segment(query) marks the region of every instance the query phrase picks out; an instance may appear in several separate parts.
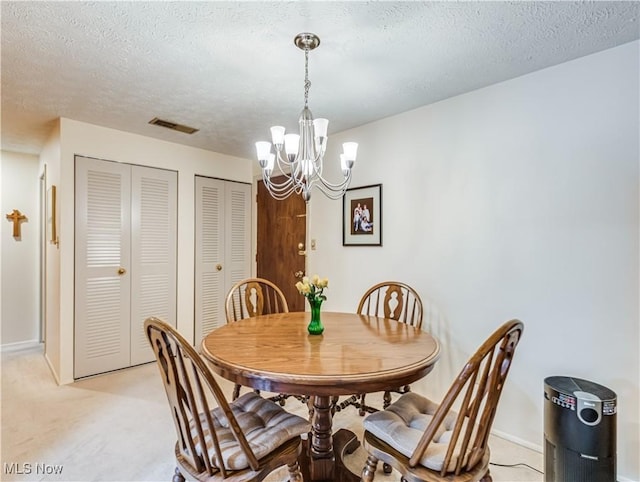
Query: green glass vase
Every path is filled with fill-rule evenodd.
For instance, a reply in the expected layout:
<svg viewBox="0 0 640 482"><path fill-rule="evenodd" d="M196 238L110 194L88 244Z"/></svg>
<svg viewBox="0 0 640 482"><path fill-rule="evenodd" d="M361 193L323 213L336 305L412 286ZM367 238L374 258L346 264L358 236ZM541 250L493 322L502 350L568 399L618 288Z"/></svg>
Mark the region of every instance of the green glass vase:
<svg viewBox="0 0 640 482"><path fill-rule="evenodd" d="M323 301L322 299L308 299L311 309L311 319L307 327L309 334L314 335L319 335L323 333L324 329L321 320L321 305Z"/></svg>

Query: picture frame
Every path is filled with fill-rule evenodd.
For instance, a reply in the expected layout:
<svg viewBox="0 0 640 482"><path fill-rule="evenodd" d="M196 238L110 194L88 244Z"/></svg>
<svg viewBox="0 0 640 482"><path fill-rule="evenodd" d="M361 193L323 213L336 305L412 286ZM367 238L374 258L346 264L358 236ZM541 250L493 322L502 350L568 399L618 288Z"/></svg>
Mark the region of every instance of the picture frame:
<svg viewBox="0 0 640 482"><path fill-rule="evenodd" d="M382 183L347 189L343 198L343 246L382 246Z"/></svg>
<svg viewBox="0 0 640 482"><path fill-rule="evenodd" d="M47 204L46 208L47 222L47 238L50 244L58 245L57 230L57 208L56 204L57 200L57 190L55 185L51 185L47 192Z"/></svg>

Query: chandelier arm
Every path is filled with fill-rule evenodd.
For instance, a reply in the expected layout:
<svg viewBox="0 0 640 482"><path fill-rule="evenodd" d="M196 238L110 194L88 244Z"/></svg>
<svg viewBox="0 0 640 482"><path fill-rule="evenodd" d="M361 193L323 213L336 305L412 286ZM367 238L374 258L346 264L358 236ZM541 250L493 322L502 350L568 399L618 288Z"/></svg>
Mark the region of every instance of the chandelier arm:
<svg viewBox="0 0 640 482"><path fill-rule="evenodd" d="M326 187L323 183L319 183L321 184L316 184L316 187L327 197L334 200L342 198L349 184L345 184L342 189L337 190Z"/></svg>
<svg viewBox="0 0 640 482"><path fill-rule="evenodd" d="M286 168L290 169L295 165L298 160L298 155L293 161L289 161L287 157L286 156L282 156L282 151L280 150L276 150L276 157L275 155L277 165L280 170L284 173L283 165Z"/></svg>
<svg viewBox="0 0 640 482"><path fill-rule="evenodd" d="M267 176L264 170L262 174L263 180L267 189L275 193L278 198L283 199L292 193L299 194L303 192L309 183L308 179L303 174L299 163L291 163L294 164L294 173L283 170L281 165L278 165L278 169L279 173L275 174L272 172ZM284 177L284 181L279 183L272 180L273 177Z"/></svg>
<svg viewBox="0 0 640 482"><path fill-rule="evenodd" d="M314 169L314 175L313 177L314 183L316 179L320 181L325 187L333 191L340 191L344 192L345 188L349 183L351 178L351 169L348 169L346 175L342 174L344 179L341 182L335 183L330 182L323 177L322 173L324 162L323 156L319 154L316 158L313 163Z"/></svg>
<svg viewBox="0 0 640 482"><path fill-rule="evenodd" d="M263 181L269 192L274 198L281 200L286 198L294 192L296 187L294 183L288 182L277 184L272 183L270 178L263 173Z"/></svg>
<svg viewBox="0 0 640 482"><path fill-rule="evenodd" d="M277 200L283 200L288 198L291 194L291 193L280 194L276 192L272 191L268 191L272 198L273 198Z"/></svg>
<svg viewBox="0 0 640 482"><path fill-rule="evenodd" d="M290 177L286 177L284 182L278 183L274 183L272 180L272 176L266 176L263 172L263 179L270 189L273 189L278 192L282 192L287 191L292 192L296 185L295 180Z"/></svg>
<svg viewBox="0 0 640 482"><path fill-rule="evenodd" d="M313 159L313 164L315 176L321 179L322 179L322 174L324 163L324 156L321 152L317 152L314 161Z"/></svg>
<svg viewBox="0 0 640 482"><path fill-rule="evenodd" d="M348 186L351 180L351 170L349 172L342 182L338 183L332 183L328 181L323 177L320 176L316 178L316 181L319 181L319 183L315 182L314 183L325 192L325 190L329 190L333 192L344 192Z"/></svg>
<svg viewBox="0 0 640 482"><path fill-rule="evenodd" d="M275 192L271 190L268 190L271 197L275 199L280 201L281 200L287 199L292 193L290 192L282 194Z"/></svg>
<svg viewBox="0 0 640 482"><path fill-rule="evenodd" d="M276 163L279 174L275 174L275 177L283 176L287 179L282 183L271 183L276 186L283 185L289 182L293 182L295 184L299 184L302 182L303 174L301 171L301 166L298 157L291 162L283 158L278 151L276 158ZM274 177L273 172L270 177Z"/></svg>

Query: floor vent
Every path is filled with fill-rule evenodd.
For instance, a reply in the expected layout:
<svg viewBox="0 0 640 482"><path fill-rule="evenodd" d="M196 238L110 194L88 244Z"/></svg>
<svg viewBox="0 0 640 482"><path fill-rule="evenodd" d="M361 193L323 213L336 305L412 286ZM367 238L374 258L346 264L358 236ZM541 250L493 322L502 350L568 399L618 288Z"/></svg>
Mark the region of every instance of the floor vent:
<svg viewBox="0 0 640 482"><path fill-rule="evenodd" d="M160 119L156 117L149 121L149 124L155 125L163 127L184 133L188 134L192 134L198 131L199 129L194 128L187 126L171 122L166 120Z"/></svg>

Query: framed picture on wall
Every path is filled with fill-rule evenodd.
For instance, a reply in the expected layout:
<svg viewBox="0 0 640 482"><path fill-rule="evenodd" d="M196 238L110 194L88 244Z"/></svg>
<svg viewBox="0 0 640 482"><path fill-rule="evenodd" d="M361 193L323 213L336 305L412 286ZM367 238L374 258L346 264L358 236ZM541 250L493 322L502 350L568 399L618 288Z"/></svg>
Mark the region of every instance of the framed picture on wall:
<svg viewBox="0 0 640 482"><path fill-rule="evenodd" d="M343 198L343 246L382 246L382 184L372 185L348 189Z"/></svg>
<svg viewBox="0 0 640 482"><path fill-rule="evenodd" d="M57 200L56 186L52 184L47 193L46 210L47 238L51 244L57 245L57 208L56 204Z"/></svg>

